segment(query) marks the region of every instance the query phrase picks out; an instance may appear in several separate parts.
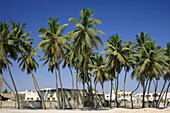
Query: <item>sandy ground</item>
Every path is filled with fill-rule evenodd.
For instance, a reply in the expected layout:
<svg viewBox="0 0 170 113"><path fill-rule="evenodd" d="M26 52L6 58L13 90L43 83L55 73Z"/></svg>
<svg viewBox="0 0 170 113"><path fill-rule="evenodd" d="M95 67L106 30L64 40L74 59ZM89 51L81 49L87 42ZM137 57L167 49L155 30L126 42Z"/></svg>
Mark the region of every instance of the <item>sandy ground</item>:
<svg viewBox="0 0 170 113"><path fill-rule="evenodd" d="M75 110L77 109L73 110L64 110L66 111L53 109L43 110L27 110L25 109L26 110L10 109L0 109L0 113L57 113L55 112L64 113L170 113L170 108L162 109L149 108L139 109L132 109L134 110L130 109L118 108L113 108L115 109L104 110L106 109L100 110Z"/></svg>

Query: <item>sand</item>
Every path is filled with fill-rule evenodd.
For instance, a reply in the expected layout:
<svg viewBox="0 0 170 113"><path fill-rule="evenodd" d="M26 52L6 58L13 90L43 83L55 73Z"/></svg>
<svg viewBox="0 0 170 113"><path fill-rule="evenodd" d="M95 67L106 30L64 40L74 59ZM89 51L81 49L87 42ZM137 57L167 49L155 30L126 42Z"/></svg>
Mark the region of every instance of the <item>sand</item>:
<svg viewBox="0 0 170 113"><path fill-rule="evenodd" d="M40 110L35 110L23 109L25 110L21 109L22 110L14 109L0 109L0 113L58 113L56 112L63 113L170 113L170 108L160 109L151 108L137 109L132 109L134 110L130 109L119 108L116 108L107 110L106 109L100 110L82 110L76 109L70 110L66 109L65 111L61 110L54 109Z"/></svg>

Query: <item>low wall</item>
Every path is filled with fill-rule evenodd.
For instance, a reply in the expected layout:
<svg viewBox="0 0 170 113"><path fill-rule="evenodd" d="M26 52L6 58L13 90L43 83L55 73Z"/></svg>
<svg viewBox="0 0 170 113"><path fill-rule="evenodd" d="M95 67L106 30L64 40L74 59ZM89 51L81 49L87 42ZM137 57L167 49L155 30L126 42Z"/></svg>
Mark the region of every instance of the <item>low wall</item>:
<svg viewBox="0 0 170 113"><path fill-rule="evenodd" d="M20 101L20 105L21 109L27 108L36 109L42 108L41 102L39 101ZM15 101L0 101L0 108L17 108L18 106L17 102ZM58 107L58 103L54 101L49 101L47 102L46 100L45 105L47 109L56 109ZM71 106L67 104L67 100L66 103L65 108L71 108ZM60 103L60 107L62 108L62 103Z"/></svg>

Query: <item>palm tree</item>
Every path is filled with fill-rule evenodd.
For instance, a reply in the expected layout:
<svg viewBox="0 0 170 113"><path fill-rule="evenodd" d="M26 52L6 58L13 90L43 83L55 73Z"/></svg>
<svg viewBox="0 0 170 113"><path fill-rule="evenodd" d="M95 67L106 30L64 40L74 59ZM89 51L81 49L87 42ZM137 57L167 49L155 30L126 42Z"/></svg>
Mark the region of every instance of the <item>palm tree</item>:
<svg viewBox="0 0 170 113"><path fill-rule="evenodd" d="M106 62L107 60L108 64L107 63L108 67L110 64L110 68L115 71L112 73L115 74L115 76L114 74L116 80L115 81L116 92L115 93L115 101L118 108L117 94L119 81L119 73L121 72L122 66L129 65L129 64L126 57L127 51L129 49L123 46L122 45L122 39L120 34L120 36L117 34L109 37L110 40L107 41L107 43L105 43L105 47L107 47L104 51L100 52L103 53L105 52L107 56Z"/></svg>
<svg viewBox="0 0 170 113"><path fill-rule="evenodd" d="M124 105L126 108L126 104L125 101L126 103L125 98L125 86L126 80L127 72L129 72L130 68L133 67L134 67L134 56L133 58L134 51L135 49L134 44L129 41L127 42L125 42L123 46L127 48L128 52L127 50L127 55L126 56L129 63L130 64L126 64L124 67L125 71L124 82L123 91L124 101Z"/></svg>
<svg viewBox="0 0 170 113"><path fill-rule="evenodd" d="M170 59L170 41L169 43L168 41L167 46L166 54L169 58ZM167 99L167 93L169 89L169 85L168 85L165 97L164 107ZM169 81L170 79L170 72L169 74L167 71L166 76L169 76ZM167 60L169 61L165 61L170 65L170 60ZM169 65L169 69L170 71L170 67ZM170 84L170 83L169 82L169 84ZM166 104L166 106L167 106L167 105Z"/></svg>
<svg viewBox="0 0 170 113"><path fill-rule="evenodd" d="M37 69L38 67L39 69L39 66L37 62L34 58L35 57L41 57L37 54L36 49L37 48L28 48L30 49L26 50L27 53L23 55L25 56L21 56L19 57L17 62L19 63L20 62L19 66L23 72L25 69L27 73L28 74L32 73L30 71L31 68L31 71L36 71ZM26 63L27 61L27 65ZM28 68L29 66L29 70Z"/></svg>
<svg viewBox="0 0 170 113"><path fill-rule="evenodd" d="M95 48L99 49L99 43L97 42L103 43L98 34L105 34L102 31L95 29L92 28L96 26L96 25L101 24L101 21L97 19L93 18L92 17L94 13L94 11L90 9L82 9L80 13L81 13L81 16L79 20L78 20L74 18L69 18L69 22L70 21L74 24L77 29L70 32L67 34L71 36L71 41L72 39L74 44L74 48L73 50L77 52L77 54L80 49L82 55L84 56L85 64L83 67L84 74L85 74L84 78L83 89L83 98L85 95L84 96L85 85L85 81L87 74L88 69L87 68L87 58L88 48L97 47ZM84 105L84 97L83 99L83 107Z"/></svg>
<svg viewBox="0 0 170 113"><path fill-rule="evenodd" d="M29 74L34 71L36 72L37 68L39 68L39 66L37 62L34 58L35 57L41 57L37 54L36 49L37 48L29 48L25 51L28 52L22 55L24 56L20 56L18 59L17 63L21 62L20 63L19 66L23 72L24 71L26 70L27 74ZM37 88L35 81L33 80L34 85L37 92L40 98L41 101L43 97L42 97Z"/></svg>
<svg viewBox="0 0 170 113"><path fill-rule="evenodd" d="M94 82L100 82L102 89L103 97L104 107L106 107L105 101L104 90L104 86L103 85L106 80L108 80L108 74L106 72L106 67L104 62L104 58L101 57L103 56L97 56L97 54L95 60L94 58L95 64L93 65L88 64L90 65L88 66L94 69L90 72L93 73L91 77L94 77L95 75Z"/></svg>
<svg viewBox="0 0 170 113"><path fill-rule="evenodd" d="M72 69L71 69L74 65L74 63L73 58L70 57L72 50L73 46L72 48L72 43L71 43L67 45L71 48L71 50L69 49L68 48L65 52L65 54L60 62L64 60L62 67L63 68L67 67L65 66L67 65L70 71L72 80L72 90L73 88L72 95L72 103L73 107L72 108L76 107L75 106L74 96L75 98L74 94L75 96L74 89L74 82Z"/></svg>
<svg viewBox="0 0 170 113"><path fill-rule="evenodd" d="M32 48L32 42L29 42L35 39L28 37L29 34L33 32L24 32L23 26L24 27L28 24L24 23L21 26L19 22L17 23L12 21L11 24L12 22L13 36L13 41L18 51L22 56L25 60L26 61L26 58L25 59L24 55L26 52L26 50L30 48L31 46ZM30 68L29 67L27 62L26 62L25 63L32 76L34 85L36 90L39 95L40 96L43 109L47 108L45 106L44 99L41 94L40 89L34 74Z"/></svg>
<svg viewBox="0 0 170 113"><path fill-rule="evenodd" d="M168 59L166 58L168 57L164 56L165 52L165 48L160 48L160 46L156 46L155 44L155 40L151 40L147 42L146 41L144 48L143 46L138 48L137 50L136 57L138 57L138 63L135 68L132 74L132 76L135 76L141 80L141 83L143 87L143 101L142 105L143 109L145 107L144 100L146 88L149 80L151 81L153 78L154 76L157 79L159 79L159 75L161 75L163 78L163 70L168 70L167 68L168 64L165 62L164 61ZM146 86L145 84L146 78L147 79ZM150 89L150 86L149 87ZM149 92L149 89L148 90Z"/></svg>
<svg viewBox="0 0 170 113"><path fill-rule="evenodd" d="M64 35L61 34L65 31L64 30L68 24L65 24L60 27L60 24L57 23L59 19L57 18L52 19L50 18L48 22L49 26L49 29L45 28L41 28L37 31L44 34L38 36L43 38L43 42L42 40L38 45L38 47L41 51L43 49L45 56L40 60L45 60L44 64L42 66L49 62L49 71L50 69L52 73L54 69L56 72L56 68L58 71L60 84L61 88L62 98L63 105L63 109L65 109L65 104L63 88L61 78L59 63L59 58L62 58L62 55L64 55L64 51L63 48L69 48L66 43L66 39ZM55 71L56 83L56 92L58 92L57 74ZM59 106L58 108L60 108Z"/></svg>
<svg viewBox="0 0 170 113"><path fill-rule="evenodd" d="M11 59L16 60L18 55L17 52L17 51L14 45L13 40L13 34L14 30L15 30L17 29L13 29L11 32L9 28L11 26L6 22L1 22L0 25L0 51L2 59L1 62L4 63L0 66L4 66L5 67L1 67L1 73L3 69L4 71L7 66L7 68L9 73L14 87L16 94L17 101L18 105L18 109L20 109L20 105L19 100L18 93L13 77L10 69L10 65L12 65L12 61L11 63L10 60L7 58L13 58ZM3 64L5 63L5 65Z"/></svg>

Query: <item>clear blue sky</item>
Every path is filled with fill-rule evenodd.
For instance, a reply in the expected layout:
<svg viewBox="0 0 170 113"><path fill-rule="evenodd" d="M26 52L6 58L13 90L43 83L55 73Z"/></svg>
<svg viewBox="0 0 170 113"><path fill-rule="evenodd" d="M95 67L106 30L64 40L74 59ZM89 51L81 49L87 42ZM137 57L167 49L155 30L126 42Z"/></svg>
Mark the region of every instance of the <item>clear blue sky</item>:
<svg viewBox="0 0 170 113"><path fill-rule="evenodd" d="M135 35L141 32L147 32L152 35L150 39L156 39L156 44L166 48L166 42L170 41L170 0L59 0L0 0L1 7L0 8L0 21L14 21L22 23L24 22L28 24L25 30L35 32L29 36L35 38L34 47L42 40L37 36L39 35L37 32L39 28L48 26L47 24L49 17L58 17L61 24L70 23L65 32L65 33L74 29L73 24L67 21L70 17L74 17L79 19L80 15L80 10L83 8L89 8L95 11L94 17L101 20L103 23L95 28L102 30L107 36L100 36L105 43L109 36L117 33L123 36L123 40L126 41L131 40L129 41L135 42ZM12 71L17 87L19 91L23 91L26 89L34 89L32 79L30 75L26 75L25 72L21 72L19 68L18 69L18 64L14 62L14 67L11 67ZM47 71L47 66L41 68L42 62L39 62L39 58L36 59L39 63L40 67L35 74L39 84L40 88L55 88L55 80L54 75ZM63 86L67 88L71 88L71 78L69 70L67 68L61 70ZM128 76L126 88L129 91L134 89L137 84L136 80L130 80L130 73L128 73ZM122 70L120 81L119 89L122 89L123 83L124 72ZM105 86L105 92L108 92L110 89L110 83L106 81ZM4 73L5 77L12 87L10 78L8 73ZM163 81L160 81L159 90L162 86ZM105 48L102 45L99 51L101 51ZM43 58L43 53L41 52L38 54ZM100 85L98 85L99 92L101 90ZM7 87L4 85L3 90ZM80 83L80 89L82 86ZM153 91L153 88L150 90ZM141 90L141 88L137 91Z"/></svg>

